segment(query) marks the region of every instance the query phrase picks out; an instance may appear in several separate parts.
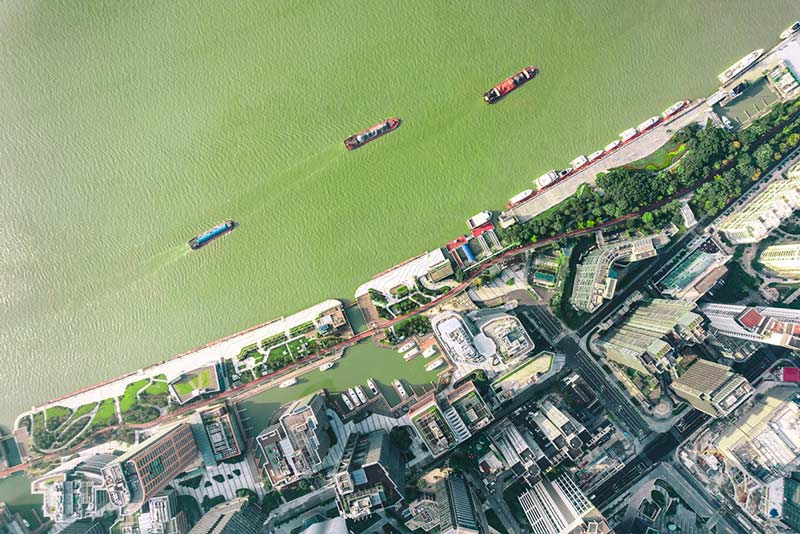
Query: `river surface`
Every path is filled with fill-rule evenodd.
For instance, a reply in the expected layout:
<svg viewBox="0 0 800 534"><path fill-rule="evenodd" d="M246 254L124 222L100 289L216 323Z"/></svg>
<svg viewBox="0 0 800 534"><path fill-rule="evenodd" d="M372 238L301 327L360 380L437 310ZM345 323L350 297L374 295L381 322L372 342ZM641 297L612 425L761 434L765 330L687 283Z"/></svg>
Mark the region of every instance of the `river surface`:
<svg viewBox="0 0 800 534"><path fill-rule="evenodd" d="M148 364L329 297L346 299L371 275L420 252L440 245L466 230L463 220L481 209L501 207L508 197L531 186L531 179L607 144L620 132L680 100L712 93L717 73L756 47L772 46L781 30L800 16L800 3L793 0L672 2L658 0L393 2L383 1L96 2L9 0L0 3L0 370L0 423L8 425L19 411L47 399ZM540 76L493 107L482 103L482 92L528 64L540 67ZM343 149L343 138L392 115L403 120L399 130L352 153ZM198 252L189 252L186 240L227 217L241 224L234 232Z"/></svg>

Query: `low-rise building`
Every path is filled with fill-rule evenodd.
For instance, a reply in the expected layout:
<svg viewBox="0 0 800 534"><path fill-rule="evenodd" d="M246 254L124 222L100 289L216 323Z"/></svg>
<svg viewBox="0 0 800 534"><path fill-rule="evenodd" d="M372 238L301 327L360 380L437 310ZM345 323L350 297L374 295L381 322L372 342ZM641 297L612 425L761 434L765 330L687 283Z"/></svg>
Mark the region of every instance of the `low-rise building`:
<svg viewBox="0 0 800 534"><path fill-rule="evenodd" d="M733 257L721 252L710 239L693 251L666 274L657 284L662 293L677 299L694 302L711 289L727 272L725 264Z"/></svg>
<svg viewBox="0 0 800 534"><path fill-rule="evenodd" d="M311 476L320 470L330 447L330 442L327 431L330 427L330 422L325 411L325 392L318 391L284 406L273 417L271 425L256 437L256 441L259 447L259 463L273 486L279 488Z"/></svg>
<svg viewBox="0 0 800 534"><path fill-rule="evenodd" d="M794 349L800 348L800 310L769 307L749 307L745 306L710 303L703 306L702 311L710 321L710 330L715 337L721 335L745 340L758 343L762 343Z"/></svg>
<svg viewBox="0 0 800 534"><path fill-rule="evenodd" d="M677 395L687 401L695 408L713 417L725 417L753 395L754 391L747 379L735 373L729 367L707 360L699 359L679 377L672 382L671 388Z"/></svg>
<svg viewBox="0 0 800 534"><path fill-rule="evenodd" d="M759 242L765 238L797 209L800 205L800 165L796 165L789 171L787 179L778 179L769 184L765 189L749 199L744 205L737 209L716 228L730 241L735 244L743 244Z"/></svg>
<svg viewBox="0 0 800 534"><path fill-rule="evenodd" d="M67 523L86 518L100 517L108 509L109 499L102 474L102 468L115 459L113 454L98 454L88 457L77 457L55 468L31 483L31 493L42 495L42 514L57 523Z"/></svg>
<svg viewBox="0 0 800 534"><path fill-rule="evenodd" d="M800 243L790 243L792 244L772 245L764 249L759 258L760 263L765 267L779 276L787 278L795 278L800 277Z"/></svg>
<svg viewBox="0 0 800 534"><path fill-rule="evenodd" d="M403 499L404 483L404 465L401 451L394 446L385 430L378 430L367 434L351 433L345 445L340 462L334 477L337 493L337 504L341 515L348 519L360 519L385 508L395 506Z"/></svg>
<svg viewBox="0 0 800 534"><path fill-rule="evenodd" d="M613 265L618 262L633 262L657 256L655 236L641 238L622 241L599 247L589 252L577 267L570 301L576 309L591 313L595 311L601 306L604 299L612 299L615 291L617 281L616 276L612 271Z"/></svg>

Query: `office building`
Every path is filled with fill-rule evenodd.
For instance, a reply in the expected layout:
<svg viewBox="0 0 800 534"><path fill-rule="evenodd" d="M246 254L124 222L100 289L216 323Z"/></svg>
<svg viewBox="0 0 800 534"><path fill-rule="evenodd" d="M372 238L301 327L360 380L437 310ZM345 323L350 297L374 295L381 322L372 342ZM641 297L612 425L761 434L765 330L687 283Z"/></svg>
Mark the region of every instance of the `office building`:
<svg viewBox="0 0 800 534"><path fill-rule="evenodd" d="M709 318L711 334L732 337L758 343L763 343L793 349L800 349L800 310L769 307L751 307L722 304L707 304L702 307L703 313Z"/></svg>
<svg viewBox="0 0 800 534"><path fill-rule="evenodd" d="M256 438L259 448L259 462L274 487L278 488L309 477L320 470L324 459L330 448L330 442L327 431L330 427L330 422L325 411L325 392L318 391L284 406L273 418L273 423Z"/></svg>
<svg viewBox="0 0 800 534"><path fill-rule="evenodd" d="M30 534L31 531L26 524L26 522L19 513L11 513L11 512L5 502L0 501L0 534Z"/></svg>
<svg viewBox="0 0 800 534"><path fill-rule="evenodd" d="M68 523L85 518L100 517L108 507L109 499L101 469L114 460L115 456L108 454L99 454L87 457L78 457L62 464L31 482L31 493L43 496L42 511L44 516L58 523Z"/></svg>
<svg viewBox="0 0 800 534"><path fill-rule="evenodd" d="M396 505L403 498L404 484L404 464L401 451L390 441L388 433L383 429L365 434L355 432L351 433L345 445L341 460L334 476L337 493L337 504L342 516L349 519L358 519L385 508Z"/></svg>
<svg viewBox="0 0 800 534"><path fill-rule="evenodd" d="M481 354L476 347L473 333L467 319L454 312L446 312L431 319L432 328L440 344L453 362L467 362L476 363L484 360L485 355Z"/></svg>
<svg viewBox="0 0 800 534"><path fill-rule="evenodd" d="M439 513L439 525L441 534L482 534L486 531L483 526L485 520L482 516L482 511L467 481L461 474L451 474L445 478L439 479L435 485L436 500Z"/></svg>
<svg viewBox="0 0 800 534"><path fill-rule="evenodd" d="M797 209L800 205L800 166L796 165L790 170L786 179L778 179L767 186L764 190L747 200L745 204L737 209L716 228L733 244L743 244L759 242L765 238Z"/></svg>
<svg viewBox="0 0 800 534"><path fill-rule="evenodd" d="M198 453L190 425L185 422L161 430L102 468L102 473L111 502L125 515L139 510L142 505L197 459Z"/></svg>
<svg viewBox="0 0 800 534"><path fill-rule="evenodd" d="M434 457L438 457L454 446L460 441L457 430L451 427L450 419L445 417L444 411L439 404L434 393L429 393L410 408L408 415L411 422L427 448ZM464 428L467 438L470 433ZM461 425L465 427L462 421Z"/></svg>
<svg viewBox="0 0 800 534"><path fill-rule="evenodd" d="M203 458L203 463L208 466L214 466L223 461L238 457L242 454L244 447L244 441L234 416L225 405L221 405L198 411L190 417L196 442Z"/></svg>
<svg viewBox="0 0 800 534"><path fill-rule="evenodd" d="M695 408L713 417L725 417L753 395L754 391L747 379L735 373L729 367L707 360L699 359L679 377L672 382L671 387L675 394L687 401Z"/></svg>
<svg viewBox="0 0 800 534"><path fill-rule="evenodd" d="M671 368L671 361L665 358L673 351L673 342L697 343L706 339L703 317L691 311L695 306L691 302L660 299L644 299L636 309L625 318L622 325L613 329L596 341L596 345L609 359L643 374L652 375Z"/></svg>
<svg viewBox="0 0 800 534"><path fill-rule="evenodd" d="M82 519L66 526L59 534L108 534L109 531L99 519Z"/></svg>
<svg viewBox="0 0 800 534"><path fill-rule="evenodd" d="M800 277L800 243L794 243L790 244L776 245L769 246L762 252L759 258L759 262L765 267L780 277L791 278L796 278Z"/></svg>
<svg viewBox="0 0 800 534"><path fill-rule="evenodd" d="M692 302L696 301L713 287L727 272L726 264L732 257L721 252L712 240L708 239L681 261L662 278L658 281L657 286L663 294L673 298Z"/></svg>
<svg viewBox="0 0 800 534"><path fill-rule="evenodd" d="M780 516L781 521L796 532L800 532L800 472L793 472L791 475L783 480L783 498Z"/></svg>
<svg viewBox="0 0 800 534"><path fill-rule="evenodd" d="M606 533L610 531L602 516L569 477L566 473L552 482L546 479L541 479L520 495L519 501L534 534L576 534L588 532Z"/></svg>
<svg viewBox="0 0 800 534"><path fill-rule="evenodd" d="M800 465L800 395L796 384L775 386L765 392L748 411L726 429L717 440L716 449L725 456L730 469L736 468L754 480L766 484L778 478L790 476Z"/></svg>
<svg viewBox="0 0 800 534"><path fill-rule="evenodd" d="M474 311L470 316L479 332L475 339L476 348L488 358L496 355L506 362L524 357L534 349L534 344L518 318L495 309Z"/></svg>
<svg viewBox="0 0 800 534"><path fill-rule="evenodd" d="M649 237L636 239L621 241L612 244L599 247L589 252L577 267L570 301L576 309L591 313L597 310L602 304L603 300L613 298L617 282L617 278L612 268L616 262L633 262L657 256L655 237Z"/></svg>
<svg viewBox="0 0 800 534"><path fill-rule="evenodd" d="M178 507L178 495L175 489L162 490L150 499L143 507L138 519L140 534L189 534L189 524L185 512Z"/></svg>
<svg viewBox="0 0 800 534"><path fill-rule="evenodd" d="M492 413L486 405L482 397L474 385L472 381L468 381L457 388L447 395L447 402L458 414L461 419L466 425L471 433L482 428L489 424L493 419Z"/></svg>
<svg viewBox="0 0 800 534"><path fill-rule="evenodd" d="M191 530L189 534L259 534L267 518L266 514L256 504L250 503L246 497L240 497L216 506L206 513Z"/></svg>

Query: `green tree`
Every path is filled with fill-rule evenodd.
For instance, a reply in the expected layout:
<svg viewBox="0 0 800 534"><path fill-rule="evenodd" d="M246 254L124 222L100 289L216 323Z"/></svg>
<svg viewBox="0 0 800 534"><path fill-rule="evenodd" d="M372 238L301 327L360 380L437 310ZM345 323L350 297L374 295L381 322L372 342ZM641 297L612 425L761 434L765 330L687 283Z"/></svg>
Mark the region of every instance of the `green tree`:
<svg viewBox="0 0 800 534"><path fill-rule="evenodd" d="M754 157L756 165L762 170L766 170L772 163L772 158L774 153L774 149L770 146L768 144L764 144L757 149L754 153Z"/></svg>

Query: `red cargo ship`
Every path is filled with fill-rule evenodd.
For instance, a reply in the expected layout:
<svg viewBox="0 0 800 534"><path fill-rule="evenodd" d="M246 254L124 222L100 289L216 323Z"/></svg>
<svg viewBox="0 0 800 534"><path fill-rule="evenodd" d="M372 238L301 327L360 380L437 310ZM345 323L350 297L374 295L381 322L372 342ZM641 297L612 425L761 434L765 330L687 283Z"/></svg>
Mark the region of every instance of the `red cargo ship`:
<svg viewBox="0 0 800 534"><path fill-rule="evenodd" d="M528 66L521 71L508 78L498 85L487 91L484 95L484 100L490 104L495 102L518 87L535 77L537 73L537 68Z"/></svg>
<svg viewBox="0 0 800 534"><path fill-rule="evenodd" d="M386 120L352 136L351 136L344 140L344 144L348 150L352 150L358 148L371 141L396 129L400 124L400 120L396 118L390 118Z"/></svg>

